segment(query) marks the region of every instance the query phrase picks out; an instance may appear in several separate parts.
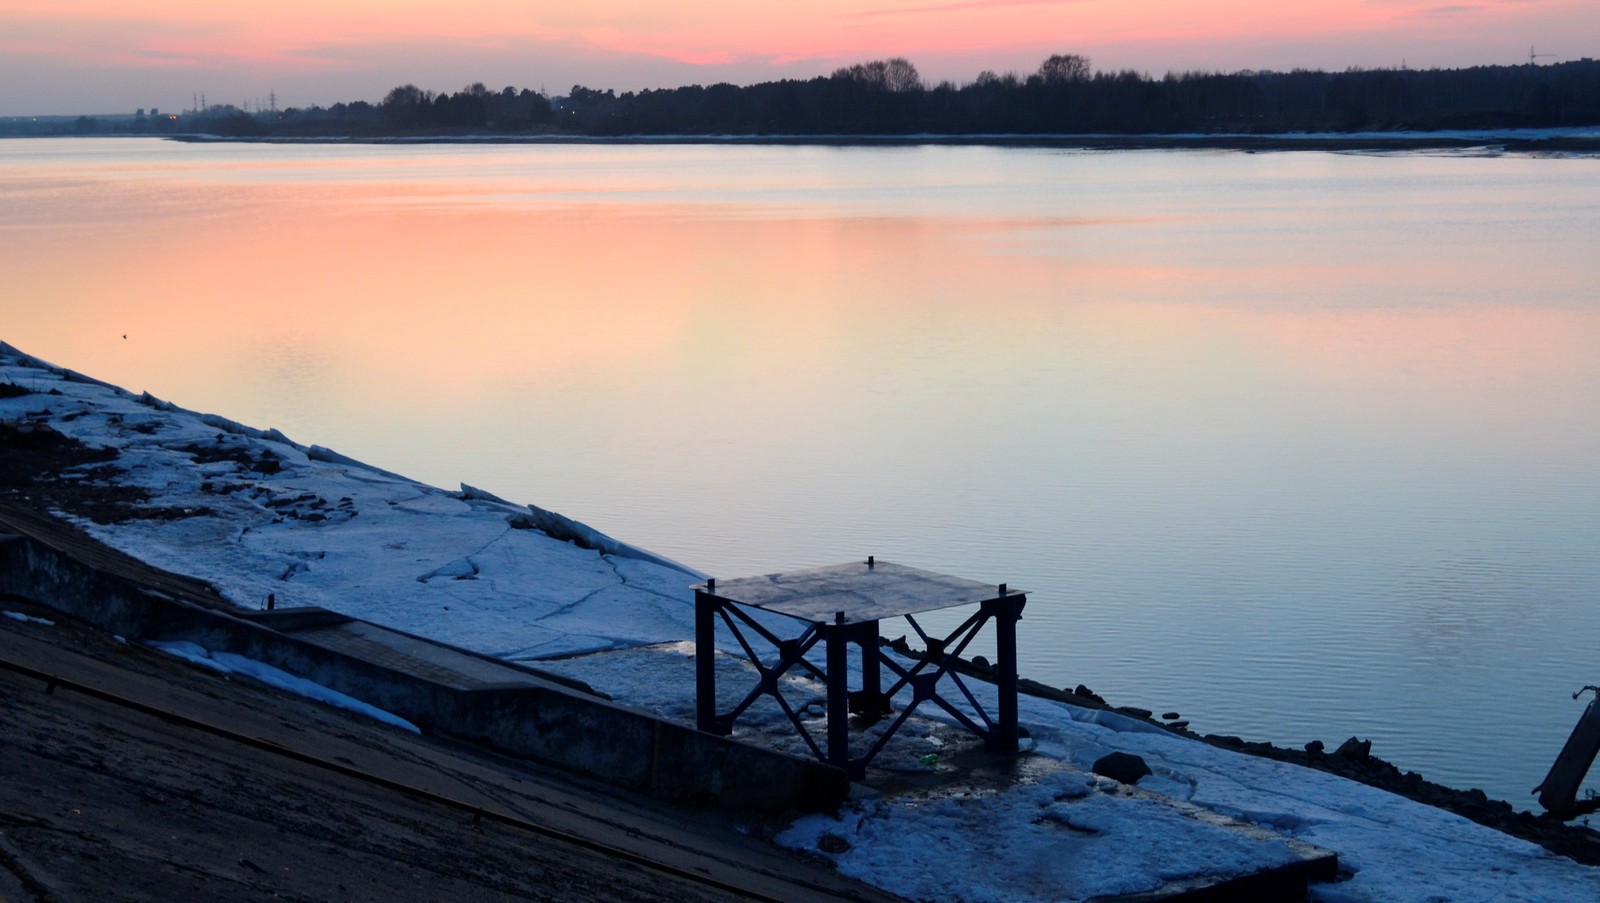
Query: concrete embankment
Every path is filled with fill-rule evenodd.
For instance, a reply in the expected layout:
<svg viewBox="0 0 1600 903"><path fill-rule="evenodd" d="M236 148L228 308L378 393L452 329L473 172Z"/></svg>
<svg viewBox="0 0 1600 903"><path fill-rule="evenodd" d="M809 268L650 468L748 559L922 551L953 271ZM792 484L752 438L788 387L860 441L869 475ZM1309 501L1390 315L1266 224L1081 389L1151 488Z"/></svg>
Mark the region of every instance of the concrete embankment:
<svg viewBox="0 0 1600 903"><path fill-rule="evenodd" d="M896 899L764 841L774 823L755 814L663 803L555 768L532 767L441 736L419 736L248 680L230 680L138 644L117 643L103 631L29 601L0 593L0 735L0 899L12 903L75 901L269 900L416 901L560 900L587 903L630 900L894 903Z"/></svg>
<svg viewBox="0 0 1600 903"><path fill-rule="evenodd" d="M849 790L844 773L818 762L742 744L613 703L578 684L318 609L252 613L237 610L205 584L155 569L108 548L59 521L10 504L0 506L0 592L27 599L88 622L128 640L190 640L210 650L231 652L265 663L390 712L434 732L600 778L616 786L668 800L703 802L734 808L811 811L833 809Z"/></svg>

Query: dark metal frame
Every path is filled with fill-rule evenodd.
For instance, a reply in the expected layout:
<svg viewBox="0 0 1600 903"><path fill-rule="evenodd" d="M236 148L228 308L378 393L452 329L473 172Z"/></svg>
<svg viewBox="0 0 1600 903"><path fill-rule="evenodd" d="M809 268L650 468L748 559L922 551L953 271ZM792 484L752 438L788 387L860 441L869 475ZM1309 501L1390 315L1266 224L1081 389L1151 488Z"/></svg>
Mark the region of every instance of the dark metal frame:
<svg viewBox="0 0 1600 903"><path fill-rule="evenodd" d="M731 733L736 720L762 695L772 696L817 758L847 771L853 780L863 778L867 767L920 704L932 701L980 738L992 752L1016 752L1018 745L1016 626L1026 602L1026 593L1008 593L1002 584L996 597L978 603L978 610L942 639L929 636L911 614L902 615L923 642L927 653L908 669L881 647L879 619L846 623L841 612L833 623L805 621L807 628L796 639L782 639L755 620L738 601L716 595L711 581L707 588L695 590L696 694L697 725L703 731L724 735ZM758 673L757 683L730 711L717 712L714 656L717 619L722 620ZM990 621L995 624L998 703L994 718L984 710L952 664ZM779 690L780 678L797 668L822 680L827 690L827 750L823 749ZM852 713L875 720L893 713L892 698L909 686L912 698L864 756L851 757L848 718ZM939 693L937 684L948 675L983 725ZM848 646L853 643L862 650L862 688L849 690ZM740 628L741 623L777 651L777 659L769 667ZM819 667L805 656L820 642L825 646L825 667ZM886 692L882 687L882 667L898 676Z"/></svg>

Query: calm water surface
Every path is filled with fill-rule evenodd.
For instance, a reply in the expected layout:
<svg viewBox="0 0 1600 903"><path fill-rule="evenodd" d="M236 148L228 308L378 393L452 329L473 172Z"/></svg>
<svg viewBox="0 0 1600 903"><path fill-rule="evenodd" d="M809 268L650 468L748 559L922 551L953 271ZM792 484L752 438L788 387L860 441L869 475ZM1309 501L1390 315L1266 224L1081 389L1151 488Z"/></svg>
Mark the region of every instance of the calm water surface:
<svg viewBox="0 0 1600 903"><path fill-rule="evenodd" d="M442 486L463 481L571 516L724 578L875 556L1032 590L1022 636L1025 673L1054 685L1086 684L1117 702L1182 712L1199 730L1295 744L1370 736L1379 754L1438 781L1481 788L1524 807L1581 709L1570 692L1600 680L1600 298L1600 160L1465 156L1107 152L972 148L191 146L142 140L0 141L0 338L43 358L192 407L287 433Z"/></svg>

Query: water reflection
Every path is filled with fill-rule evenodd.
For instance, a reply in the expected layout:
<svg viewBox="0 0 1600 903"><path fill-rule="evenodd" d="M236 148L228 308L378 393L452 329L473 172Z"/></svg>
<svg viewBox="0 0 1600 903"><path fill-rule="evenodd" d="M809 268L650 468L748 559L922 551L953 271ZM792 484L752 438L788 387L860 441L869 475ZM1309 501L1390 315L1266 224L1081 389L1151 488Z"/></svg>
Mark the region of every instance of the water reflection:
<svg viewBox="0 0 1600 903"><path fill-rule="evenodd" d="M1595 507L1600 501L1600 365L1594 241L1600 203L1596 161L1159 153L1081 154L973 148L277 148L64 141L0 143L4 339L48 359L449 487L459 480L556 509L717 574L738 576L875 555L1033 589L1022 645L1029 674L1154 708L1179 708L1202 729L1294 742L1372 735L1381 753L1436 777L1523 798L1577 715L1561 703L1594 674ZM1485 708L1497 713L1492 738L1461 717Z"/></svg>

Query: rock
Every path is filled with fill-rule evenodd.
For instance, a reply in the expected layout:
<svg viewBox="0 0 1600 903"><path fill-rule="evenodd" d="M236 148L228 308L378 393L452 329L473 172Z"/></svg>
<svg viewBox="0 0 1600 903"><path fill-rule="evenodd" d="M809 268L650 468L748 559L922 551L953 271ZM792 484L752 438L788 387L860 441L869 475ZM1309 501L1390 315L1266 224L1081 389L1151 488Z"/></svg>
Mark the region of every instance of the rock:
<svg viewBox="0 0 1600 903"><path fill-rule="evenodd" d="M1096 761L1091 769L1095 774L1110 778L1124 784L1136 784L1143 777L1153 773L1143 758L1137 755L1121 752L1113 752Z"/></svg>
<svg viewBox="0 0 1600 903"><path fill-rule="evenodd" d="M1150 710L1132 706L1117 706L1114 711L1137 718L1149 719L1153 714Z"/></svg>
<svg viewBox="0 0 1600 903"><path fill-rule="evenodd" d="M991 665L989 661L985 656L977 655L971 659L972 666L984 670L991 670Z"/></svg>
<svg viewBox="0 0 1600 903"><path fill-rule="evenodd" d="M1161 716L1163 721L1175 721L1181 718L1181 713L1174 711L1165 713Z"/></svg>
<svg viewBox="0 0 1600 903"><path fill-rule="evenodd" d="M830 832L822 834L817 843L817 848L824 853L837 854L848 852L852 847L852 843L840 836Z"/></svg>
<svg viewBox="0 0 1600 903"><path fill-rule="evenodd" d="M1324 743L1319 740L1314 740L1305 744L1305 750L1312 755L1319 755L1323 753L1325 749Z"/></svg>
<svg viewBox="0 0 1600 903"><path fill-rule="evenodd" d="M1098 703L1104 704L1104 699L1083 684L1080 684L1072 691L1074 695L1088 699Z"/></svg>
<svg viewBox="0 0 1600 903"><path fill-rule="evenodd" d="M1364 761L1370 758L1371 740L1360 740L1353 736L1341 744L1335 752L1337 756L1355 761Z"/></svg>

